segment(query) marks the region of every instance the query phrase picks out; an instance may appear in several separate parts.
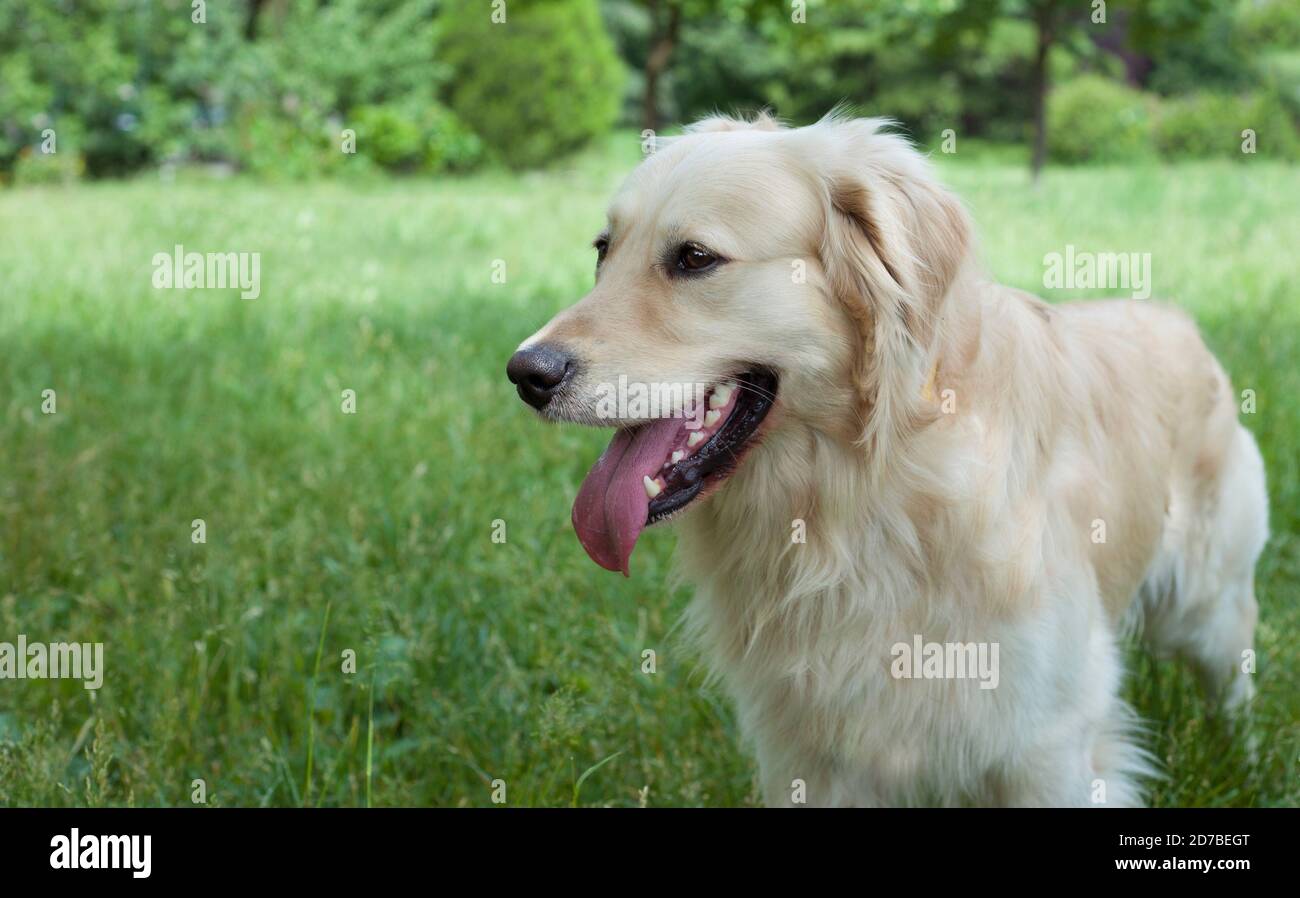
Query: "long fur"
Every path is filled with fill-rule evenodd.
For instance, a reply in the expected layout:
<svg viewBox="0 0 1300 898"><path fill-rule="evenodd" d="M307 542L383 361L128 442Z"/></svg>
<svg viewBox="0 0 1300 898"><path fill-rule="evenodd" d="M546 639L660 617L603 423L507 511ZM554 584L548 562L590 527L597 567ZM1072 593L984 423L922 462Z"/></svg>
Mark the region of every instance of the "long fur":
<svg viewBox="0 0 1300 898"><path fill-rule="evenodd" d="M1154 766L1139 746L1134 715L1121 699L1120 631L1139 622L1153 647L1190 660L1211 693L1240 708L1252 693L1241 655L1251 648L1256 614L1252 569L1268 535L1263 466L1252 436L1237 423L1233 389L1188 318L1171 306L1118 301L1056 305L990 282L980 268L969 216L910 145L881 122L834 116L804 129L717 117L664 144L633 174L611 207L611 252L593 292L533 337L569 346L584 367L555 416L581 420L590 384L622 374L647 381L726 376L744 361L770 365L781 373L780 397L760 439L725 484L681 516L678 546L680 575L696 587L687 627L734 701L769 805L1003 804L1125 806L1139 804ZM999 645L999 685L982 690L973 679L895 679L890 648L920 635L926 641ZM731 263L704 283L685 285L654 276L653 263L669 225L723 244Z"/></svg>

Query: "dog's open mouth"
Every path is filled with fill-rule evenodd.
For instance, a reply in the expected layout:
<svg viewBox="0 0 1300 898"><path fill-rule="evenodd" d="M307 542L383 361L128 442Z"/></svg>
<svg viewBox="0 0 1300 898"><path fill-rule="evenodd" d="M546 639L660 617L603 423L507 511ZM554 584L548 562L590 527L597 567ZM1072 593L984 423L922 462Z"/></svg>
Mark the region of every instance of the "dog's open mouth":
<svg viewBox="0 0 1300 898"><path fill-rule="evenodd" d="M772 372L757 368L713 387L705 396L707 412L701 418L666 418L619 430L582 484L573 508L572 520L579 539L589 556L604 568L629 575L629 558L643 528L666 519L715 488L738 465L775 401L778 380Z"/></svg>

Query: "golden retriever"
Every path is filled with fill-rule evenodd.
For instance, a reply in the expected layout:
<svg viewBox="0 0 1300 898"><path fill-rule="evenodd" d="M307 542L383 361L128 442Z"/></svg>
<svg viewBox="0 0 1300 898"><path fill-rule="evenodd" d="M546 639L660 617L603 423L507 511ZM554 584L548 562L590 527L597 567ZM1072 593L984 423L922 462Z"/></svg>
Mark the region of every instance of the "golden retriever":
<svg viewBox="0 0 1300 898"><path fill-rule="evenodd" d="M522 344L507 369L520 394L547 419L616 427L614 438L579 490L572 519L583 547L599 565L628 575L633 547L645 526L680 516L677 562L696 590L688 625L733 700L758 761L764 801L770 805L1137 805L1154 767L1136 738L1134 716L1121 697L1120 634L1138 626L1154 650L1184 657L1214 697L1236 710L1252 696L1253 568L1268 535L1263 464L1252 436L1237 423L1234 390L1189 319L1175 308L1130 300L1053 305L982 276L968 215L911 146L882 122L834 115L806 128L786 128L764 115L753 121L711 118L659 146L630 176L610 206L592 291Z"/></svg>

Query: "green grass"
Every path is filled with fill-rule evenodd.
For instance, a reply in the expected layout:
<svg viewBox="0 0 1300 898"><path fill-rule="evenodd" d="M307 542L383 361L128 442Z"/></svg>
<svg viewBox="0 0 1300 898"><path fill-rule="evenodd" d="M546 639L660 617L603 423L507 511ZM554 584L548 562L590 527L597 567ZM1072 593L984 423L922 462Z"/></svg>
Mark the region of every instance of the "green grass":
<svg viewBox="0 0 1300 898"><path fill-rule="evenodd" d="M503 364L518 341L587 289L605 200L637 153L633 140L541 175L355 186L143 181L0 193L0 638L105 642L106 682L94 695L72 681L0 681L0 804L189 804L194 778L205 779L210 805L489 805L498 778L511 805L754 804L753 766L738 747L734 716L673 629L688 595L665 585L674 535L652 530L638 547L632 581L601 571L584 556L568 522L577 483L606 441L600 432L540 425L514 397ZM1300 802L1300 663L1290 633L1300 632L1296 438L1300 435L1300 316L1294 207L1300 172L1269 163L1049 171L1035 193L1019 167L942 159L943 173L974 209L989 266L1003 282L1039 291L1044 253L1064 248L1152 252L1156 291L1192 309L1240 388L1257 391L1258 413L1243 420L1259 436L1269 469L1274 534L1260 568L1258 761L1210 719L1183 671L1136 656L1133 695L1170 774L1154 795L1164 805L1295 805ZM152 290L151 257L179 242L193 250L261 252L262 298L246 302L233 291ZM658 673L641 674L642 650L657 651ZM40 413L44 389L57 391L57 415ZM357 414L341 413L342 390L356 390ZM193 519L206 521L207 543L190 542ZM492 283L494 259L506 260L507 283ZM492 542L493 520L506 521L507 542ZM356 652L356 674L342 673L344 651Z"/></svg>

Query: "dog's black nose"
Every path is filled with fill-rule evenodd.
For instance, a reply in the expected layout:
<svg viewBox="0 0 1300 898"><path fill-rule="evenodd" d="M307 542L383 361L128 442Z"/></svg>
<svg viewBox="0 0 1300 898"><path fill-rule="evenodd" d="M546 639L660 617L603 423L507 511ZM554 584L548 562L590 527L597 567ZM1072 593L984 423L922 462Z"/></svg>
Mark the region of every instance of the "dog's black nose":
<svg viewBox="0 0 1300 898"><path fill-rule="evenodd" d="M573 367L573 360L569 355L554 347L542 344L521 349L512 356L507 367L507 375L510 381L516 385L520 397L535 408L541 410L562 386Z"/></svg>

